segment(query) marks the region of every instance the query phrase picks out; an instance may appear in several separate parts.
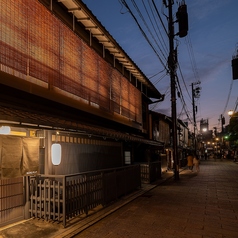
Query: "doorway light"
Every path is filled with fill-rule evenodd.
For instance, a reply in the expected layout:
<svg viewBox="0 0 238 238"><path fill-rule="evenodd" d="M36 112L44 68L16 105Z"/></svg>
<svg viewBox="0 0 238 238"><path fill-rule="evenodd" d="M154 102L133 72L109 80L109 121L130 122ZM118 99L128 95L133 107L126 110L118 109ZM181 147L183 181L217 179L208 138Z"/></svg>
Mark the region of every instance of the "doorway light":
<svg viewBox="0 0 238 238"><path fill-rule="evenodd" d="M61 149L61 145L57 143L53 143L55 144L52 144L51 149L51 154L52 164L55 165L59 165L61 162L61 156L62 152Z"/></svg>

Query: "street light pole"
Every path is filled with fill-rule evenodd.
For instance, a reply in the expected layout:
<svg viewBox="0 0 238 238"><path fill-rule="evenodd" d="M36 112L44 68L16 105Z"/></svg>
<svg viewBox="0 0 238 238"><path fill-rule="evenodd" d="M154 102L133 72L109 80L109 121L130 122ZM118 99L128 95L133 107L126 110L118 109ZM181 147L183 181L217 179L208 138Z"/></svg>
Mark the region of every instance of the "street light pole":
<svg viewBox="0 0 238 238"><path fill-rule="evenodd" d="M195 154L196 152L196 135L195 137L196 133L196 119L195 104L195 99L194 101L195 96L194 93L195 95L194 88L194 83L192 83L192 99L193 113L194 128L194 142Z"/></svg>
<svg viewBox="0 0 238 238"><path fill-rule="evenodd" d="M177 122L176 101L176 85L175 76L176 66L175 68L176 62L175 58L174 41L174 31L173 12L172 10L173 0L168 0L169 19L168 23L169 33L169 48L170 50L168 60L168 65L170 73L171 89L171 104L172 124L173 150L174 170L174 178L175 180L179 180L179 162L178 158L177 137Z"/></svg>

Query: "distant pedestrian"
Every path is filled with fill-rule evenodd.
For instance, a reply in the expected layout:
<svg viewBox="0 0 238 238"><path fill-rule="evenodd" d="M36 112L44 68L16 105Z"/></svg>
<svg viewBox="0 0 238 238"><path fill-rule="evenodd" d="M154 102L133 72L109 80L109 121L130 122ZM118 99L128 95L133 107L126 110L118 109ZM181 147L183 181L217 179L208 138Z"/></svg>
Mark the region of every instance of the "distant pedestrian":
<svg viewBox="0 0 238 238"><path fill-rule="evenodd" d="M187 162L188 170L189 168L192 172L193 168L193 159L194 157L192 153L189 153L187 157Z"/></svg>
<svg viewBox="0 0 238 238"><path fill-rule="evenodd" d="M198 172L200 171L200 166L199 168L200 161L196 155L193 157L193 163L195 167L197 173Z"/></svg>
<svg viewBox="0 0 238 238"><path fill-rule="evenodd" d="M232 150L230 156L231 160L235 161L234 154L234 150Z"/></svg>
<svg viewBox="0 0 238 238"><path fill-rule="evenodd" d="M197 153L198 156L199 161L202 157L202 154L200 150L198 150L198 155Z"/></svg>
<svg viewBox="0 0 238 238"><path fill-rule="evenodd" d="M234 150L234 154L233 159L234 157L234 162L237 162L238 157L238 153L237 150Z"/></svg>

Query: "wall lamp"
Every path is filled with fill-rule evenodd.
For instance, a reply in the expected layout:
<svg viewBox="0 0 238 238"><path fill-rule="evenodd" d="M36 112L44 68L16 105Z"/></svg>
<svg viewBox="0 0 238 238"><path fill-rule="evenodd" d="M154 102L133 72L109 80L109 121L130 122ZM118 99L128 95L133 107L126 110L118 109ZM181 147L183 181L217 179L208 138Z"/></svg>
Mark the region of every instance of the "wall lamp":
<svg viewBox="0 0 238 238"><path fill-rule="evenodd" d="M52 143L51 150L51 154L52 164L55 165L59 165L61 162L62 151L61 146L59 143L54 143L53 145Z"/></svg>
<svg viewBox="0 0 238 238"><path fill-rule="evenodd" d="M11 132L11 128L8 126L1 126L0 129L0 134L5 135L9 135Z"/></svg>
<svg viewBox="0 0 238 238"><path fill-rule="evenodd" d="M52 164L55 165L59 165L61 163L62 151L61 146L58 142L57 144L57 135L59 135L59 133L57 130L56 135L56 143L52 144L51 147L51 154Z"/></svg>

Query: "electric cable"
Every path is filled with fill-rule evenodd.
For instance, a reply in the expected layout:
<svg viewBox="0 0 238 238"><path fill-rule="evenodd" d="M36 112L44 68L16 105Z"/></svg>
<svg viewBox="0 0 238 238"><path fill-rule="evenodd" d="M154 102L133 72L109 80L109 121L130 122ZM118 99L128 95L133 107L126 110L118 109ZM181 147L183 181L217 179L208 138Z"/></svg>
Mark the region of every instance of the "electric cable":
<svg viewBox="0 0 238 238"><path fill-rule="evenodd" d="M195 78L197 82L200 82L199 76L197 68L195 59L194 54L193 48L192 46L191 39L189 33L188 34L185 38L185 42L187 47L188 52L191 64L194 75Z"/></svg>
<svg viewBox="0 0 238 238"><path fill-rule="evenodd" d="M152 20L151 19L150 20L156 35L161 45L166 53L169 54L169 52L167 48L166 48L167 46L165 42L164 38L161 31L160 32L160 27L159 27L154 13L151 5L150 0L148 0L148 5L149 3L150 10L152 14L154 21L159 33L159 35L158 35ZM149 14L148 10L147 10L143 0L143 3L147 13L148 17L150 18L150 14ZM160 38L159 36L160 34ZM157 14L158 16L158 13Z"/></svg>
<svg viewBox="0 0 238 238"><path fill-rule="evenodd" d="M167 72L159 77L154 83L154 85L158 84L167 74L169 72L167 62L167 58L164 54L168 55L168 50L161 31L156 19L158 17L159 21L161 24L166 35L168 36L168 33L165 27L164 23L158 10L155 4L154 0L152 0L152 3L148 0L148 4L145 3L145 0L142 0L143 9L139 8L138 1L131 0L132 5L130 7L126 0L120 0L121 4L124 5L135 21L141 32L143 36L146 40L152 49L155 53L164 68L163 70L156 74L150 77L150 79L156 76L160 73L167 69ZM179 115L179 119L183 113L188 117L186 118L193 124L191 117L191 113L188 109L188 106L184 98L183 91L181 88L177 75L176 74L177 80L177 90L180 95L181 107L181 111ZM198 82L200 82L195 61L191 40L188 35L186 43L192 68L194 73L194 75ZM180 73L183 84L189 98L190 102L192 99L188 89L181 69L180 64L178 64L179 73ZM167 98L170 94L169 90L170 86L169 85L165 93L165 98ZM154 109L159 104L155 103L152 107ZM133 11L137 13L137 17L133 12ZM134 10L131 9L133 5Z"/></svg>
<svg viewBox="0 0 238 238"><path fill-rule="evenodd" d="M154 82L154 86L155 85L161 81L166 75L167 77L167 73L164 74L158 79Z"/></svg>
<svg viewBox="0 0 238 238"><path fill-rule="evenodd" d="M191 121L188 111L189 112L186 108L187 108L187 105L184 99L184 98L181 87L179 81L177 74L176 77L177 86L179 89L180 95L180 99L183 106L182 109L183 110L184 110L185 113L190 122L192 123L192 119ZM182 114L182 111L181 112L180 114Z"/></svg>
<svg viewBox="0 0 238 238"><path fill-rule="evenodd" d="M230 87L227 99L224 110L222 114L223 115L224 115L227 109L228 103L229 102L232 89L233 83L233 79L231 79Z"/></svg>
<svg viewBox="0 0 238 238"><path fill-rule="evenodd" d="M188 95L190 99L191 101L192 99L192 97L189 92L187 86L185 82L185 79L184 79L182 71L179 63L178 62L178 67L181 77L183 81L184 86Z"/></svg>
<svg viewBox="0 0 238 238"><path fill-rule="evenodd" d="M149 77L149 79L151 79L164 71L166 70L164 69L155 74Z"/></svg>
<svg viewBox="0 0 238 238"><path fill-rule="evenodd" d="M151 47L152 49L155 53L162 65L166 70L168 70L166 65L167 63L168 62L164 63L161 57L158 53L157 51L149 39L147 35L143 29L142 28L139 22L136 17L133 13L131 9L127 3L126 0L120 0L122 4L126 7L131 15L135 21L137 25L139 28L139 29L146 40ZM136 6L135 2L134 3Z"/></svg>
<svg viewBox="0 0 238 238"><path fill-rule="evenodd" d="M167 58L159 45L155 37L152 33L152 32L145 19L143 15L138 6L134 0L131 0L132 3L140 17L147 30L151 36L155 44L158 48L162 55L165 61L167 60ZM148 11L144 3L144 0L142 0L143 5L145 10L147 14L151 24L155 32L156 32L152 21L149 13L148 12ZM159 38L160 44L161 42L159 37L156 33L158 40Z"/></svg>
<svg viewBox="0 0 238 238"><path fill-rule="evenodd" d="M233 110L235 113L238 106L238 96L237 99L235 103L235 105Z"/></svg>
<svg viewBox="0 0 238 238"><path fill-rule="evenodd" d="M169 37L168 31L167 30L160 15L158 10L154 2L154 0L152 0L152 2L156 11L156 12L163 27L164 31L165 31L167 36Z"/></svg>

